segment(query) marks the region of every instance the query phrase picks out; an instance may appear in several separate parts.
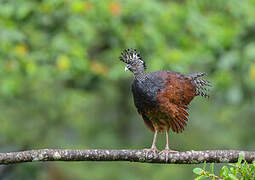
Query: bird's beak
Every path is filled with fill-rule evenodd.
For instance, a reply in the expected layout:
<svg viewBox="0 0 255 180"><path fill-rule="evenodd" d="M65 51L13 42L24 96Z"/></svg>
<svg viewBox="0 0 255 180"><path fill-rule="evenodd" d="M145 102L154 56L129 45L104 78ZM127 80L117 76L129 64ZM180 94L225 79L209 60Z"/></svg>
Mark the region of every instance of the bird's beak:
<svg viewBox="0 0 255 180"><path fill-rule="evenodd" d="M126 65L124 70L126 71L129 70L130 66L129 64L127 65Z"/></svg>

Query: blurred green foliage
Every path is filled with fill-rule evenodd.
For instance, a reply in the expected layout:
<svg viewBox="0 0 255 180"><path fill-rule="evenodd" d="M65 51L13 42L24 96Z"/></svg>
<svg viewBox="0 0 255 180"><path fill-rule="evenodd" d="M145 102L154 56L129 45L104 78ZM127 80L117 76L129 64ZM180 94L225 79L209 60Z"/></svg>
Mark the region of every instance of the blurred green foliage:
<svg viewBox="0 0 255 180"><path fill-rule="evenodd" d="M254 150L255 82L255 0L163 0L159 1L151 0L146 1L98 0L85 1L79 0L0 0L0 124L0 152L42 148L122 148L139 149L149 147L151 143L153 134L146 128L134 107L130 90L132 74L124 72L124 64L117 59L123 48L137 48L147 62L148 71L165 70L177 71L185 74L203 71L208 73L214 87L209 101L197 97L191 104L190 121L184 133L176 135L170 132L170 143L172 148L178 150L231 149ZM83 163L64 163L24 164L8 168L0 167L0 177L11 179L92 179L191 179L195 177L192 171L193 165L157 165L126 163ZM161 137L159 141L159 147L163 148L165 138Z"/></svg>
<svg viewBox="0 0 255 180"><path fill-rule="evenodd" d="M197 180L207 179L209 178L213 180L219 179L228 180L254 180L255 178L255 161L254 161L250 164L249 164L244 160L243 155L244 154L241 154L238 159L238 162L234 164L233 163L229 163L228 166L223 166L221 170L220 171L219 175L215 175L214 170L214 163L211 163L210 168L210 170L206 170L206 166L207 166L206 162L204 162L203 169L201 168L197 168L193 169L193 172L199 176L194 179Z"/></svg>

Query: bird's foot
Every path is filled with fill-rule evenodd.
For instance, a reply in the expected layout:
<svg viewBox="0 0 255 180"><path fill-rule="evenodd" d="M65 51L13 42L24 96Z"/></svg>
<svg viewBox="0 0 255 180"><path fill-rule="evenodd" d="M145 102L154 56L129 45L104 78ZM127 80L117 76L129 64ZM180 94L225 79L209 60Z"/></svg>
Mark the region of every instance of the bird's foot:
<svg viewBox="0 0 255 180"><path fill-rule="evenodd" d="M148 154L150 153L154 153L154 157L158 151L158 150L155 146L155 148L144 149L144 150L146 153L146 159L148 159Z"/></svg>
<svg viewBox="0 0 255 180"><path fill-rule="evenodd" d="M161 151L160 154L162 153L165 154L165 162L167 163L169 159L168 156L169 153L178 153L178 151L173 150L169 149L165 149Z"/></svg>

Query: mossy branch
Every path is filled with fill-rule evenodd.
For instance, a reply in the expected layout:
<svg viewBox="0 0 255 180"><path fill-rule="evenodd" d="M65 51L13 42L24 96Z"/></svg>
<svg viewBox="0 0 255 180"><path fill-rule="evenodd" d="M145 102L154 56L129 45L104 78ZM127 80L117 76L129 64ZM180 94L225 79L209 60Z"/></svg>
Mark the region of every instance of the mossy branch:
<svg viewBox="0 0 255 180"><path fill-rule="evenodd" d="M16 152L0 153L0 164L3 165L13 164L26 162L47 161L126 161L146 163L188 164L197 164L201 163L205 161L208 163L233 163L237 162L238 158L241 153L243 154L245 160L249 163L255 160L255 152L244 151L228 150L218 150L196 151L191 151L171 153L166 154L162 152L154 153L153 152L147 153L143 150L103 150L99 149L85 150L56 149L42 149L40 150L35 150Z"/></svg>

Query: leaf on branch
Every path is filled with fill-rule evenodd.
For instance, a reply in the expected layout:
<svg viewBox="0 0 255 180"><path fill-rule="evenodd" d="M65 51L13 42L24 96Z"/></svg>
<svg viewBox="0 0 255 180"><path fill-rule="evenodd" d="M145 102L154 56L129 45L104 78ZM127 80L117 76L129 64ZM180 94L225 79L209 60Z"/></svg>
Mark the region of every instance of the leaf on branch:
<svg viewBox="0 0 255 180"><path fill-rule="evenodd" d="M199 175L203 174L201 173L204 172L204 170L200 168L197 168L193 169L193 172L198 175Z"/></svg>

